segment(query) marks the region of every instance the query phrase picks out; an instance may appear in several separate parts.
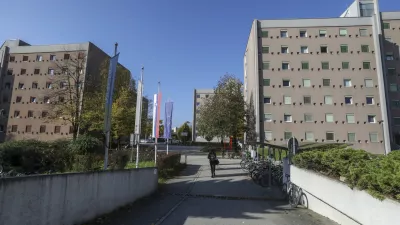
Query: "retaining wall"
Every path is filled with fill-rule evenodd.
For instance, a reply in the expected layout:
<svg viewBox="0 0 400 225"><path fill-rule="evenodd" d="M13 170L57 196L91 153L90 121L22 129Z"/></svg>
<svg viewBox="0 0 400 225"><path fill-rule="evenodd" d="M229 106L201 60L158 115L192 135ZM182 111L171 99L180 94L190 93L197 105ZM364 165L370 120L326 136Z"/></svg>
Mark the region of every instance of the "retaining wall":
<svg viewBox="0 0 400 225"><path fill-rule="evenodd" d="M24 224L37 225L53 225L57 224L68 225L79 224L116 209L140 198L151 194L157 189L158 181L158 173L156 168L144 168L140 169L109 171L105 171L82 173L76 173L52 175L43 175L24 177L6 178L0 179L0 225L20 225Z"/></svg>
<svg viewBox="0 0 400 225"><path fill-rule="evenodd" d="M293 183L302 188L306 195L308 200L308 208L322 215L327 217L336 222L343 225L357 225L361 224L366 225L390 225L399 224L400 218L400 203L392 200L386 199L381 201L373 197L366 192L353 189L353 190L344 183L327 177L314 172L298 168L292 165L291 164L290 169L291 174L290 178Z"/></svg>

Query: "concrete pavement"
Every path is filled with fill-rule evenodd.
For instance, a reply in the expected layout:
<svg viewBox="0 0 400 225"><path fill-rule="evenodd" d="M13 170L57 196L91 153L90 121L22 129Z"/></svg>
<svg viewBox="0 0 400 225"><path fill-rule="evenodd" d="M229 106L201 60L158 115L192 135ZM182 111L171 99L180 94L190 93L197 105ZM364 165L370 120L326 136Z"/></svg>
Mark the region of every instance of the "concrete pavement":
<svg viewBox="0 0 400 225"><path fill-rule="evenodd" d="M180 176L171 180L155 195L137 202L131 208L118 212L101 224L126 225L160 225L231 225L242 224L253 225L276 225L281 224L292 225L332 225L336 224L328 219L305 209L299 209L291 210L286 201L282 200L282 196L279 190L263 188L253 183L240 168L239 160L220 159L220 164L217 168L216 177L212 178L206 155L188 155L188 166Z"/></svg>

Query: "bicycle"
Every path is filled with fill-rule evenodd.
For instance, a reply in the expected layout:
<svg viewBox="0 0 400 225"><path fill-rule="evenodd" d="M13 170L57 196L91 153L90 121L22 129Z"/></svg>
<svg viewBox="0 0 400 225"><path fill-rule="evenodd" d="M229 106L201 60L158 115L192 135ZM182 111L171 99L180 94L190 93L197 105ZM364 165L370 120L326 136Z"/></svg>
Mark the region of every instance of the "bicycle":
<svg viewBox="0 0 400 225"><path fill-rule="evenodd" d="M290 181L290 175L286 174L287 182L288 183L283 184L283 191L287 190L288 187L289 189L289 191L285 192L288 194L289 202L291 208L295 208L299 205L301 205L305 207L306 208L308 208L308 200L306 195L302 190L302 189Z"/></svg>

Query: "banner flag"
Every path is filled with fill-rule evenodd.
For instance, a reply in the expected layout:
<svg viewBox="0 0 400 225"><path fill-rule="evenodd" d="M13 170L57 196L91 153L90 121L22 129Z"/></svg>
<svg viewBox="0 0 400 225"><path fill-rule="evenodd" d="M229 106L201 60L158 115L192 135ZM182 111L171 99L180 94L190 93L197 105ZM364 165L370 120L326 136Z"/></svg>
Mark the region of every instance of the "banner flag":
<svg viewBox="0 0 400 225"><path fill-rule="evenodd" d="M110 59L110 63L108 76L107 87L106 95L105 112L105 117L104 126L105 132L107 132L111 130L111 114L113 99L113 95L114 87L116 72L118 61L119 53Z"/></svg>
<svg viewBox="0 0 400 225"><path fill-rule="evenodd" d="M165 114L164 131L164 138L169 139L171 139L172 124L173 106L173 102L166 102L165 105Z"/></svg>
<svg viewBox="0 0 400 225"><path fill-rule="evenodd" d="M154 94L153 105L153 122L152 137L155 138L156 138L157 128L157 112L158 98L157 94Z"/></svg>

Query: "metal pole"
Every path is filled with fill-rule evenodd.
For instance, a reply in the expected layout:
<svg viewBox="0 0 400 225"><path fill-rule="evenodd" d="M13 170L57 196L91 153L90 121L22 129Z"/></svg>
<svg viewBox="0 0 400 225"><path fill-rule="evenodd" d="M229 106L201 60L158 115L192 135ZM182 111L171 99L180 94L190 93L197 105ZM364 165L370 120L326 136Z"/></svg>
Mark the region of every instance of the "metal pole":
<svg viewBox="0 0 400 225"><path fill-rule="evenodd" d="M140 143L139 145L140 141L138 141L137 144L136 160L136 168L140 167L139 166L139 155Z"/></svg>
<svg viewBox="0 0 400 225"><path fill-rule="evenodd" d="M159 133L159 127L158 128L158 129L156 128L157 133L155 135L155 165L157 162L157 146ZM158 105L162 103L160 102L158 102L159 98L160 90L160 82L158 82L158 90L157 94L158 93L157 98L157 108L160 106ZM159 119L158 116L159 113L157 109L156 112L156 125L159 126Z"/></svg>
<svg viewBox="0 0 400 225"><path fill-rule="evenodd" d="M107 170L108 166L108 153L110 145L111 140L110 139L111 121L111 119L110 110L108 115L106 115L107 119L106 123L108 123L107 128L105 132L106 137L105 138L105 148L104 165L104 170ZM118 55L117 54L118 43L116 41L114 51L114 56ZM107 105L106 107L108 107Z"/></svg>
<svg viewBox="0 0 400 225"><path fill-rule="evenodd" d="M169 152L169 143L168 145L169 139L167 137L167 156Z"/></svg>
<svg viewBox="0 0 400 225"><path fill-rule="evenodd" d="M140 121L137 121L140 125L138 129L139 131L137 135L137 144L136 161L136 168L140 167L139 166L139 159L140 141L141 125L142 111L142 96L140 96L139 101L140 101L139 120ZM140 95L144 94L143 93L143 82L144 66L142 66L141 70L140 87L141 85Z"/></svg>

